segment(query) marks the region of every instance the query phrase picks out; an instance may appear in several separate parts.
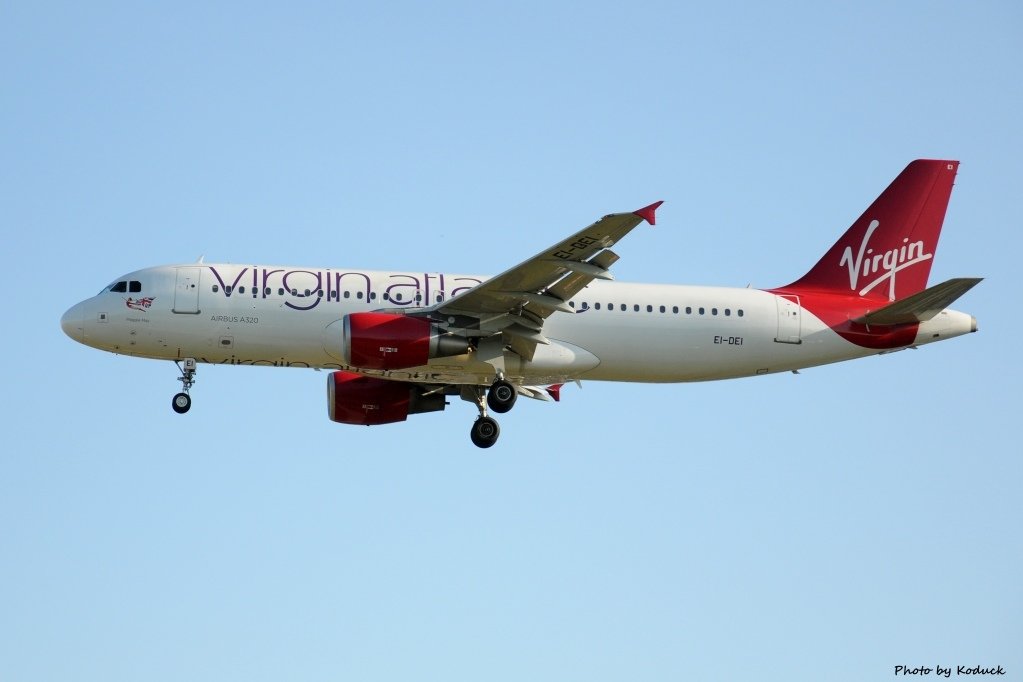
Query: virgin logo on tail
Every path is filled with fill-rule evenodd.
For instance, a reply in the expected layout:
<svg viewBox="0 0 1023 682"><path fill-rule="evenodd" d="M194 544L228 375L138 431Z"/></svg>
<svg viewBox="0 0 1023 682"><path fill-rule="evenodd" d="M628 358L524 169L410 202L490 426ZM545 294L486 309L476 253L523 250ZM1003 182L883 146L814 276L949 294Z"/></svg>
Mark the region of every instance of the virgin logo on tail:
<svg viewBox="0 0 1023 682"><path fill-rule="evenodd" d="M882 272L857 293L862 297L887 279L889 283L889 300L895 300L896 295L895 291L896 273L918 263L931 259L934 254L925 252L923 240L910 243L908 238L903 238L903 246L887 250L882 253L874 254L869 245L870 238L880 225L879 220L872 220L865 233L857 254L854 259L852 247L846 246L838 265L848 267L851 290L856 290L861 276L865 278Z"/></svg>

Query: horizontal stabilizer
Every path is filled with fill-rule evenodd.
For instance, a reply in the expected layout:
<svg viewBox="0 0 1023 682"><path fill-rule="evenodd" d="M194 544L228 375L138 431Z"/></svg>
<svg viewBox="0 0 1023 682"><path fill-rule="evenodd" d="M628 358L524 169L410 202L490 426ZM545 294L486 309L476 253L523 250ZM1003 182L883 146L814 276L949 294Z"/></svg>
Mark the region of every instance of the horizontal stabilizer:
<svg viewBox="0 0 1023 682"><path fill-rule="evenodd" d="M546 393L542 387L530 386L518 386L517 389L518 394L536 400L547 402L552 402L552 398Z"/></svg>
<svg viewBox="0 0 1023 682"><path fill-rule="evenodd" d="M980 282L983 278L955 278L936 285L858 318L854 322L870 325L885 326L923 322L931 319Z"/></svg>
<svg viewBox="0 0 1023 682"><path fill-rule="evenodd" d="M560 390L564 384L557 384L545 388L533 386L518 386L517 390L519 394L538 400L549 402L560 402Z"/></svg>

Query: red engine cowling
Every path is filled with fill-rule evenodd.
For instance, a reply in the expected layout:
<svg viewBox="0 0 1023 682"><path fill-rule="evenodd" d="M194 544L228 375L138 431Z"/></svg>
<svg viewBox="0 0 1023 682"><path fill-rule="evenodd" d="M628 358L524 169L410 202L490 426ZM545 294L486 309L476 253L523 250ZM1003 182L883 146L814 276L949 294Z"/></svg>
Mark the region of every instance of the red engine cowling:
<svg viewBox="0 0 1023 682"><path fill-rule="evenodd" d="M383 424L404 421L409 414L442 411L446 404L444 395L440 393L424 397L421 387L409 383L379 379L343 371L337 371L328 376L328 416L333 421L346 424L367 425Z"/></svg>
<svg viewBox="0 0 1023 682"><path fill-rule="evenodd" d="M438 327L427 320L388 313L362 312L346 315L343 322L342 341L342 355L347 365L364 369L389 370L401 369L425 365L430 358L454 356L466 353L469 347L468 341L464 338L444 334Z"/></svg>

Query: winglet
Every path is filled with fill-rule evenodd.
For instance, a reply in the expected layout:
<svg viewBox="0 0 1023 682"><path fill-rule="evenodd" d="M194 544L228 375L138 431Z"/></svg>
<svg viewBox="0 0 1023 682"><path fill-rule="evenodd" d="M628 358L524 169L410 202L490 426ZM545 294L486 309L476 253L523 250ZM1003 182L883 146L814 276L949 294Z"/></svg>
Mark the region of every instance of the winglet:
<svg viewBox="0 0 1023 682"><path fill-rule="evenodd" d="M656 211L664 201L658 201L650 205L635 211L634 214L646 221L652 226L656 224L655 215Z"/></svg>
<svg viewBox="0 0 1023 682"><path fill-rule="evenodd" d="M551 386L546 389L546 392L553 398L555 402L560 402L560 391L563 385L564 384L557 384Z"/></svg>

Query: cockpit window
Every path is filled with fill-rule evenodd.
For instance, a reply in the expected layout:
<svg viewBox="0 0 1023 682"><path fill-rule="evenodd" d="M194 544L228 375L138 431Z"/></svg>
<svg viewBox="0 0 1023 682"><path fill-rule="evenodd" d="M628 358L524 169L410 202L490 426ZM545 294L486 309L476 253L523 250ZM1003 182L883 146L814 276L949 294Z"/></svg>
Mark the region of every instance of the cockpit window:
<svg viewBox="0 0 1023 682"><path fill-rule="evenodd" d="M133 293L142 293L142 282L135 280L131 280L129 281L119 281L105 287L100 293L107 292L124 293L128 292Z"/></svg>

